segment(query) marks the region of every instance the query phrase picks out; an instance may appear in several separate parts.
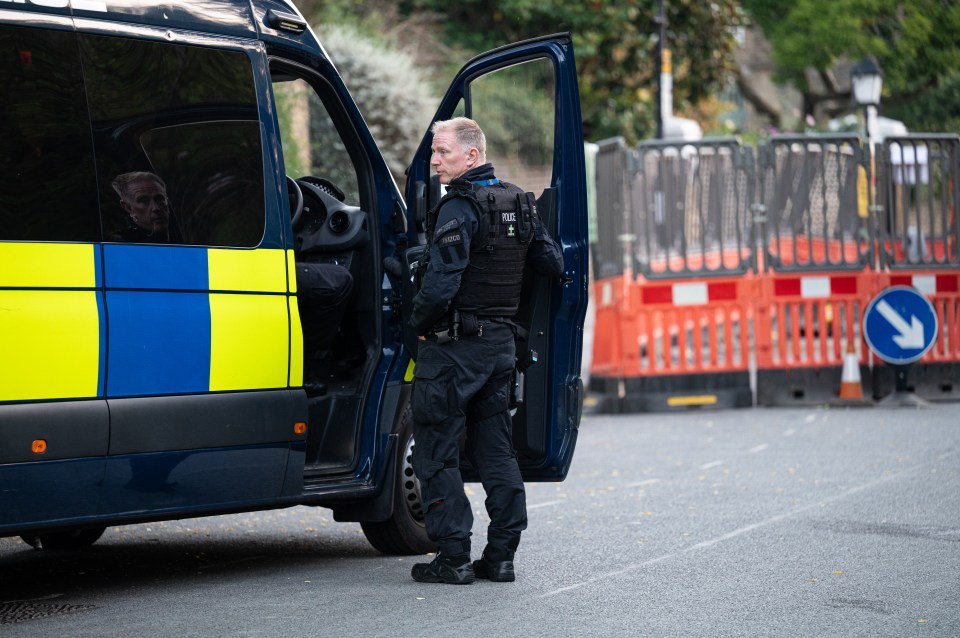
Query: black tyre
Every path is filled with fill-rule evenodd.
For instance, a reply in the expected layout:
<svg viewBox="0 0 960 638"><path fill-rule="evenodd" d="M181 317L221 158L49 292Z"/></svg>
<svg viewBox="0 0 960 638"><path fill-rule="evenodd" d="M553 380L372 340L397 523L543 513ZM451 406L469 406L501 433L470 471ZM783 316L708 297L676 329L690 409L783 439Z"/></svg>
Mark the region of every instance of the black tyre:
<svg viewBox="0 0 960 638"><path fill-rule="evenodd" d="M26 536L21 536L21 540L38 549L57 550L85 548L95 543L105 531L104 526L99 528L79 529L67 531Z"/></svg>
<svg viewBox="0 0 960 638"><path fill-rule="evenodd" d="M398 456L396 460L394 470L397 474L394 492L394 512L392 517L382 522L361 522L361 526L366 537L372 546L382 553L396 555L415 555L436 551L436 544L427 537L424 521L419 483L413 471L412 459L413 435L411 410L409 404L402 413L398 431L399 437Z"/></svg>

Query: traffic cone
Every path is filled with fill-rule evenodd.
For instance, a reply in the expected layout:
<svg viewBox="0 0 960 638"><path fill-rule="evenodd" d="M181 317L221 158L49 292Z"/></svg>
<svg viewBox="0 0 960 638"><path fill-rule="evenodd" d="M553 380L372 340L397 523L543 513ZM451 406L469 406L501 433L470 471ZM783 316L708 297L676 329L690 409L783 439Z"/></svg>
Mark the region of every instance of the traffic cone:
<svg viewBox="0 0 960 638"><path fill-rule="evenodd" d="M851 340L848 344L847 351L844 357L839 395L839 399L852 400L863 400L863 395L859 363L853 341Z"/></svg>

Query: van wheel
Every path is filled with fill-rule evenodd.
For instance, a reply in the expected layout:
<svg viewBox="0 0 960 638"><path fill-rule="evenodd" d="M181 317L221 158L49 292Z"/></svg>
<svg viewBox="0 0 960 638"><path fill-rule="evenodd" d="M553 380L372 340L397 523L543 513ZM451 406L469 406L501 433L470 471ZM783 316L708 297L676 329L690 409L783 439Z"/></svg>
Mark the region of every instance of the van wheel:
<svg viewBox="0 0 960 638"><path fill-rule="evenodd" d="M57 550L85 548L95 543L105 531L104 526L99 528L79 529L62 532L49 533L25 536L19 537L26 543L37 549Z"/></svg>
<svg viewBox="0 0 960 638"><path fill-rule="evenodd" d="M414 474L412 462L413 435L411 407L407 405L400 418L398 456L394 469L397 473L394 494L394 512L391 518L381 522L361 522L361 526L366 537L372 546L382 553L397 555L415 555L436 551L436 544L428 538L425 527L419 481Z"/></svg>

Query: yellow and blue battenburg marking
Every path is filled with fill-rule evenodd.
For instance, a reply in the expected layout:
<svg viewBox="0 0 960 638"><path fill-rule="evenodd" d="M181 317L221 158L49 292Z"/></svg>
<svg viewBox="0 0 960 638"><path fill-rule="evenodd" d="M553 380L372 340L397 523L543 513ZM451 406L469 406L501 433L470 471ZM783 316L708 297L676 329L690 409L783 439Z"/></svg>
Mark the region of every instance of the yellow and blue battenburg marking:
<svg viewBox="0 0 960 638"><path fill-rule="evenodd" d="M285 387L302 382L302 345L291 343L290 328L292 323L296 341L302 340L294 297L287 292L288 256L284 250L242 250L163 246L0 243L0 344L5 360L0 367L0 401L161 395Z"/></svg>
<svg viewBox="0 0 960 638"><path fill-rule="evenodd" d="M288 380L289 347L286 257L283 250L238 250L159 246L105 245L104 249L104 280L109 327L106 393L108 397L287 387Z"/></svg>
<svg viewBox="0 0 960 638"><path fill-rule="evenodd" d="M100 275L100 247L90 244L58 244L0 243L0 401L40 400L62 398L90 398L104 395L106 347L103 298Z"/></svg>

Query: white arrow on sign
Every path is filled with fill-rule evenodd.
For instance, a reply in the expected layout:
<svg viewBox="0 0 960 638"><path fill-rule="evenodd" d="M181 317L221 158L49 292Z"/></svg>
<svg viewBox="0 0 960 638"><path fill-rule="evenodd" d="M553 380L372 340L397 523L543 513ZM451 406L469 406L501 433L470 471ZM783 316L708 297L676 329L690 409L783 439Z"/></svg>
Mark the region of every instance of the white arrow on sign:
<svg viewBox="0 0 960 638"><path fill-rule="evenodd" d="M922 322L914 315L911 315L911 322L910 324L892 307L885 300L881 300L875 305L878 311L900 334L893 337L897 345L904 349L922 349L925 345L923 326Z"/></svg>

